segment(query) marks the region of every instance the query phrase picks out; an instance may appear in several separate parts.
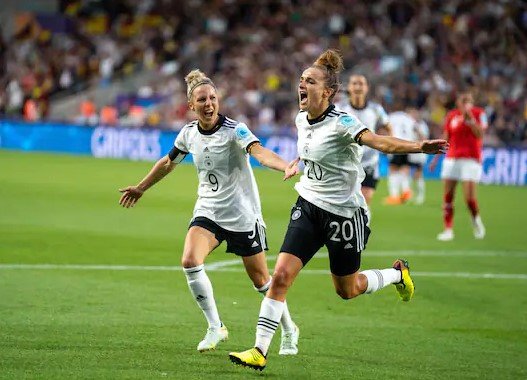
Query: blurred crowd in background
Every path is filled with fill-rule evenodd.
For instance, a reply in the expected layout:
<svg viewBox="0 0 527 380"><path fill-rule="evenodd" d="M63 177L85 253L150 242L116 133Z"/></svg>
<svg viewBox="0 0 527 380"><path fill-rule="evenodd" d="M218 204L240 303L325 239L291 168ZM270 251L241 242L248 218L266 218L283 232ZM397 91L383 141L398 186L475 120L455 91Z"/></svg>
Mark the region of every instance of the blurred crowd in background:
<svg viewBox="0 0 527 380"><path fill-rule="evenodd" d="M372 84L370 98L382 104L388 112L414 107L429 125L433 136L440 136L444 117L453 104L457 89L471 87L477 104L486 109L490 125L485 141L489 145L527 145L527 4L520 0L471 1L467 0L378 0L343 0L336 2L301 0L210 0L166 1L160 0L70 1L58 1L56 12L20 16L16 32L10 33L0 31L0 114L6 117L22 117L29 121L49 119L54 105L73 95L83 99L68 120L81 123L164 128L177 130L194 117L187 109L184 76L190 69L199 68L215 81L221 96L220 112L247 123L257 135L294 134L293 121L298 108L296 91L299 74L326 48L337 48L342 52L347 70L342 76L341 100L346 97L346 79L351 72L364 74ZM154 73L148 81L101 104L99 97L85 95L146 72Z"/></svg>

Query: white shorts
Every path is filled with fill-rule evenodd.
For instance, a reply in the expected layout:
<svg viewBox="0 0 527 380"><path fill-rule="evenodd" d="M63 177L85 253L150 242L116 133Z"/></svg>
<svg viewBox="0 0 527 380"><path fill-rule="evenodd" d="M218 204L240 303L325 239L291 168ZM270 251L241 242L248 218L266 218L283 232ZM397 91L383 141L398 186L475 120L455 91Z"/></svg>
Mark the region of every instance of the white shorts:
<svg viewBox="0 0 527 380"><path fill-rule="evenodd" d="M481 178L482 172L482 165L478 161L474 159L462 158L445 158L442 163L441 178L462 181L466 181L479 182Z"/></svg>
<svg viewBox="0 0 527 380"><path fill-rule="evenodd" d="M408 162L412 164L415 164L423 166L426 164L427 158L428 155L424 153L418 153L414 154L408 154Z"/></svg>

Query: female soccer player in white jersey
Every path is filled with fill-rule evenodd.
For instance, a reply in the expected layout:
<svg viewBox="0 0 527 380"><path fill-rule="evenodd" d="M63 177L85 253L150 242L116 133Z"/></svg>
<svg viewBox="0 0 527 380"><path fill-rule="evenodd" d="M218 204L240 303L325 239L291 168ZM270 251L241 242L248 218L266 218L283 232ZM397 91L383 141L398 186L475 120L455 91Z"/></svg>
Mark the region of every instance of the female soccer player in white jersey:
<svg viewBox="0 0 527 380"><path fill-rule="evenodd" d="M409 301L415 291L406 260L396 260L391 269L359 271L361 252L366 245L370 231L365 211L366 203L360 189L364 174L361 164L361 148L363 144L386 153L442 153L448 148L446 140L428 140L417 143L386 136L377 135L371 131L355 117L335 110L332 100L339 88L338 74L342 67L342 57L336 52L328 49L313 64L302 73L298 89L300 111L296 119L298 134L298 154L305 164L304 173L295 187L300 196L292 210L290 221L275 268L272 284L262 303L257 324L255 346L247 351L230 353L230 358L234 363L261 370L265 367L267 360L267 351L284 309L287 291L300 271L324 244L328 249L333 282L337 294L344 299L350 299L365 293L372 293L394 283L402 301Z"/></svg>
<svg viewBox="0 0 527 380"><path fill-rule="evenodd" d="M192 154L199 176L198 197L187 234L181 260L190 290L203 312L208 323L208 328L205 336L196 349L201 352L215 349L218 343L228 338L228 330L221 321L214 298L212 285L205 271L204 260L223 241L227 241L227 251L241 256L247 272L256 290L263 294L268 291L271 281L264 252L267 248L264 225L257 186L249 161L249 154L258 160L262 165L285 172L284 180L298 174L296 161L290 165L273 152L263 147L246 125L219 114L219 101L214 83L199 70L193 70L186 77L189 108L197 114L197 120L190 122L180 131L170 152L159 160L139 184L120 189L122 195L119 202L124 207L133 207L143 194L147 190L171 172L178 163L188 154ZM282 336L280 355L293 355L297 353L298 330L284 305L285 313L281 314Z"/></svg>
<svg viewBox="0 0 527 380"><path fill-rule="evenodd" d="M353 74L349 76L348 85L348 91L349 95L348 102L339 106L340 110L347 112L348 114L356 116L362 123L368 127L370 131L375 132L384 129L388 135L391 135L391 128L388 116L383 107L379 104L369 100L367 97L369 90L368 82L365 76L357 74ZM365 177L361 184L361 190L367 204L370 204L372 198L375 192L379 178L379 152L364 145L361 163L365 172Z"/></svg>

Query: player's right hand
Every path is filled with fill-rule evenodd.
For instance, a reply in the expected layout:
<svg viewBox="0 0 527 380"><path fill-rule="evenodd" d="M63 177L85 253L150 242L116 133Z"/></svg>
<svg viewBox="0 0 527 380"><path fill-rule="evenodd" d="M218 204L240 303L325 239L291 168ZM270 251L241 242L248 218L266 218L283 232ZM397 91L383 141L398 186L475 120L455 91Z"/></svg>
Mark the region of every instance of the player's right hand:
<svg viewBox="0 0 527 380"><path fill-rule="evenodd" d="M120 189L119 190L122 194L119 201L119 204L124 207L127 208L133 207L141 197L145 191L141 190L138 186L128 186L128 187Z"/></svg>

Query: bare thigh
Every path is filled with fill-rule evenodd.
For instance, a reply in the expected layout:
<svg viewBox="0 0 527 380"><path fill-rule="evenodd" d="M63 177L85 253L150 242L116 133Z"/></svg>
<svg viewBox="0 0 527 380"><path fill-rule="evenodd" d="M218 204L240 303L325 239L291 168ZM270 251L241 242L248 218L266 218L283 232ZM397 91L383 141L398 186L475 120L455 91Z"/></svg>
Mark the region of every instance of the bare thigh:
<svg viewBox="0 0 527 380"><path fill-rule="evenodd" d="M183 255L181 261L183 268L190 268L198 266L204 263L205 259L208 255L211 252L220 244L213 233L199 226L193 226L188 231L185 240Z"/></svg>

